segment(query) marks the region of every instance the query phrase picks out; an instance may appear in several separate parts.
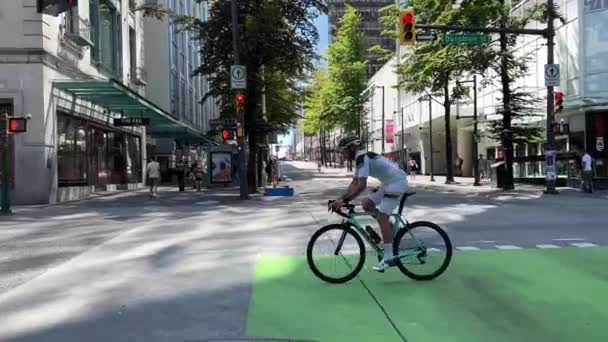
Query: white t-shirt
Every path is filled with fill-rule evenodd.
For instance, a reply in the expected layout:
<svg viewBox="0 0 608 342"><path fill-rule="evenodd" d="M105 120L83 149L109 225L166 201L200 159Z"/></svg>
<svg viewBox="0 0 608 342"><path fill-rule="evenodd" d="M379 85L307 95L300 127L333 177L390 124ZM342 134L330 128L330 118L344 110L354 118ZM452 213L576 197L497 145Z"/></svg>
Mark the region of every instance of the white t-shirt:
<svg viewBox="0 0 608 342"><path fill-rule="evenodd" d="M592 171L592 160L591 156L587 153L585 153L582 158L583 170L584 171Z"/></svg>
<svg viewBox="0 0 608 342"><path fill-rule="evenodd" d="M154 161L151 162L147 164L147 171L149 178L160 178L160 166L158 162Z"/></svg>
<svg viewBox="0 0 608 342"><path fill-rule="evenodd" d="M356 166L355 177L358 178L372 177L377 179L384 185L388 185L403 182L407 183L407 175L401 168L392 161L387 159L382 156L372 152L368 152L366 153L361 151L356 154Z"/></svg>

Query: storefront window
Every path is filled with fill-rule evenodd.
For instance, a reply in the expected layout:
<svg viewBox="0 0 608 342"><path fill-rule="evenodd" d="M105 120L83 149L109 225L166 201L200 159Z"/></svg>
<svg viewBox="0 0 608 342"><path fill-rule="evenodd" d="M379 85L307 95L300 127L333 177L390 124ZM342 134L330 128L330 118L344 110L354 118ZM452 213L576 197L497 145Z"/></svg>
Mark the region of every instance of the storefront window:
<svg viewBox="0 0 608 342"><path fill-rule="evenodd" d="M83 121L67 115L63 113L58 113L58 126L57 130L58 138L58 174L60 186L85 185L87 182L87 159L86 127Z"/></svg>
<svg viewBox="0 0 608 342"><path fill-rule="evenodd" d="M128 135L126 143L127 143L127 176L130 183L137 183L141 181L142 170L141 159L141 150L140 141L139 137Z"/></svg>

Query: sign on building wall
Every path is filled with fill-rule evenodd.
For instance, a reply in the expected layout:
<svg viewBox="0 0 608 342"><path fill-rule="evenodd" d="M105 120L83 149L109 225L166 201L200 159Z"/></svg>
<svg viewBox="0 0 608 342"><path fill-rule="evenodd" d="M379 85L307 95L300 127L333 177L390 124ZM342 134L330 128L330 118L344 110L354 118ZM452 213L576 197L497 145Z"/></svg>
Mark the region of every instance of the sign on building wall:
<svg viewBox="0 0 608 342"><path fill-rule="evenodd" d="M393 120L386 120L385 125L385 142L388 143L394 143L394 124Z"/></svg>

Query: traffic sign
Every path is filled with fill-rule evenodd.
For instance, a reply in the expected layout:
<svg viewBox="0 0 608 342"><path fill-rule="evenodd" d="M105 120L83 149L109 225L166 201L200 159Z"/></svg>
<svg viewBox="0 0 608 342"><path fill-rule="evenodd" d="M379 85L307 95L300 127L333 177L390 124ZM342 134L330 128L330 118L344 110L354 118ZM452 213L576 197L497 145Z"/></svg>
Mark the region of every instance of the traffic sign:
<svg viewBox="0 0 608 342"><path fill-rule="evenodd" d="M433 33L427 33L423 34L421 33L416 35L416 41L433 41L437 40L437 34Z"/></svg>
<svg viewBox="0 0 608 342"><path fill-rule="evenodd" d="M486 44L490 43L491 39L490 35L484 34L447 34L442 37L442 43L447 45L448 44L470 44L479 45Z"/></svg>
<svg viewBox="0 0 608 342"><path fill-rule="evenodd" d="M230 72L231 80L231 88L234 89L245 89L246 87L246 67L242 65L232 65L231 68Z"/></svg>
<svg viewBox="0 0 608 342"><path fill-rule="evenodd" d="M560 68L559 64L545 64L545 86L549 87L552 86L559 86L560 84Z"/></svg>
<svg viewBox="0 0 608 342"><path fill-rule="evenodd" d="M238 120L234 118L224 118L220 119L215 119L209 120L209 122L210 126L215 127L236 127L238 123Z"/></svg>
<svg viewBox="0 0 608 342"><path fill-rule="evenodd" d="M149 118L137 117L131 117L129 118L115 118L114 121L114 125L117 126L147 126L151 123Z"/></svg>

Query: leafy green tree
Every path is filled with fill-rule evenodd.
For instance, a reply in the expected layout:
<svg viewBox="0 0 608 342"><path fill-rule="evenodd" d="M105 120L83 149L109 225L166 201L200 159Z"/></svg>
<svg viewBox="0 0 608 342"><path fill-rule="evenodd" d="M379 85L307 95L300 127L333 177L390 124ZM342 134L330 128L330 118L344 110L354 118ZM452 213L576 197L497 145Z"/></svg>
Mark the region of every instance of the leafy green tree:
<svg viewBox="0 0 608 342"><path fill-rule="evenodd" d="M241 63L247 67L247 75L245 131L248 135L249 147L248 179L250 191L257 189L256 165L262 162L257 156L259 144L263 144L268 133L284 131L287 125L293 123L295 116L294 109L299 98L299 89L294 86L295 82L304 78L316 59L315 46L318 40L318 34L313 21L320 12L326 10L325 2L321 0L238 0ZM189 30L203 47L199 50L202 62L194 74L205 74L210 80L210 91L202 101L214 98L218 100L222 116L233 116L235 112L233 94L230 88L229 71L233 61L231 22L231 1L214 1L209 3L209 20L203 22L197 18L175 15L166 9L151 5L142 6L140 10L144 11L144 15L160 18L169 15L185 30ZM268 123L262 123L261 90L265 85L268 116Z"/></svg>
<svg viewBox="0 0 608 342"><path fill-rule="evenodd" d="M339 19L336 38L329 47L328 52L329 76L330 83L328 87L330 94L328 102L328 108L325 119L330 125L335 124L348 132L356 132L361 135L361 124L363 120L365 99L364 92L367 86L366 78L367 62L367 54L365 37L361 28L361 19L355 8L347 4L344 15Z"/></svg>

